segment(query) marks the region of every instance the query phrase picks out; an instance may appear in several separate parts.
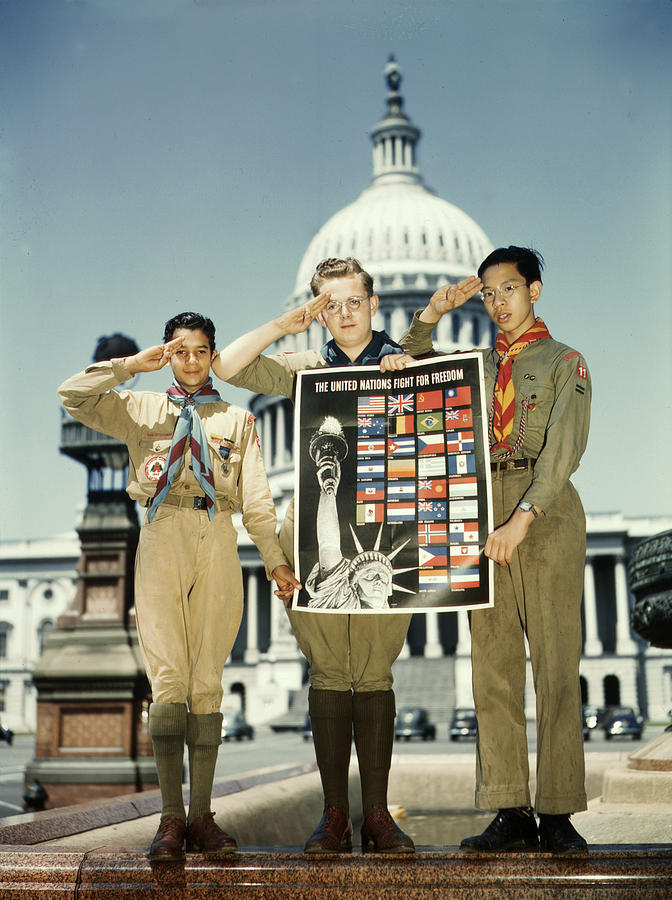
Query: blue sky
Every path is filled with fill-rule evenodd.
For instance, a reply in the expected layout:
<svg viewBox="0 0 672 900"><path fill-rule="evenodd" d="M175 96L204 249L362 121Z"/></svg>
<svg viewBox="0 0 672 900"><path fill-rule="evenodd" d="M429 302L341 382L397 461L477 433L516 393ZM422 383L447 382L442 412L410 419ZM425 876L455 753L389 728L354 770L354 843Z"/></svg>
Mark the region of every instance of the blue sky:
<svg viewBox="0 0 672 900"><path fill-rule="evenodd" d="M143 346L159 341L164 320L182 309L196 308L214 317L220 345L273 316L292 291L300 259L318 227L367 187L371 176L369 131L384 113L383 67L393 51L402 69L405 110L423 132L419 155L424 182L479 222L494 244L527 243L540 248L548 261L540 311L553 335L585 353L595 383L590 444L575 480L588 512L620 511L628 515L671 514L672 491L668 468L671 427L672 117L670 105L672 5L668 0L472 0L323 2L268 0L0 0L0 279L4 348L2 540L42 537L74 528L85 496L85 470L59 453L58 383L88 363L98 336L122 330ZM160 373L142 381L146 388L162 390L166 380ZM226 398L245 404L247 394L223 388Z"/></svg>

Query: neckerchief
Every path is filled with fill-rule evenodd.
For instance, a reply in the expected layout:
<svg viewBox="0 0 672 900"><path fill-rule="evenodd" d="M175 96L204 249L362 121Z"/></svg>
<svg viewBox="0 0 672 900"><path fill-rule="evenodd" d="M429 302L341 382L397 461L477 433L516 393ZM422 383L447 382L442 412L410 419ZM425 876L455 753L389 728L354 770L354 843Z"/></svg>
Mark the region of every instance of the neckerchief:
<svg viewBox="0 0 672 900"><path fill-rule="evenodd" d="M216 510L214 476L210 463L210 456L206 434L199 415L195 413L195 408L200 405L220 401L222 396L212 387L212 380L208 379L207 383L199 390L193 394L188 393L174 380L167 393L172 402L182 407L173 435L166 465L158 481L156 491L149 510L148 519L151 522L158 508L168 494L181 463L189 439L194 474L205 495L209 518L213 520Z"/></svg>
<svg viewBox="0 0 672 900"><path fill-rule="evenodd" d="M384 331L373 331L371 340L354 362L338 347L333 338L321 348L321 355L331 367L362 365L372 365L378 363L385 355L405 353L402 347L389 337Z"/></svg>
<svg viewBox="0 0 672 900"><path fill-rule="evenodd" d="M536 318L534 324L510 346L504 334L500 331L497 335L495 348L500 357L498 372L494 392L492 426L491 434L495 441L491 446L491 450L510 450L508 443L512 430L515 411L515 391L512 376L513 361L518 354L532 343L540 339L552 338L541 318Z"/></svg>

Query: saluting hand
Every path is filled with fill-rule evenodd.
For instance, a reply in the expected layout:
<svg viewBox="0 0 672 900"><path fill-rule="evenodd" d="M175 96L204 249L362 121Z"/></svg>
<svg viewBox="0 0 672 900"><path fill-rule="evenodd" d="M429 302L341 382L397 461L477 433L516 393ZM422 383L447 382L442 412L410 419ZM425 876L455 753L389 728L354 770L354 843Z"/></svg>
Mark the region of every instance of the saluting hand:
<svg viewBox="0 0 672 900"><path fill-rule="evenodd" d="M183 344L184 337L177 337L166 343L154 346L141 351L134 355L126 358L126 367L131 374L136 374L142 372L156 371L164 367L169 361L173 353Z"/></svg>
<svg viewBox="0 0 672 900"><path fill-rule="evenodd" d="M428 306L420 315L421 320L436 322L446 313L459 307L482 289L483 285L480 279L476 276L470 276L456 284L451 284L440 287L431 297Z"/></svg>
<svg viewBox="0 0 672 900"><path fill-rule="evenodd" d="M276 326L281 330L283 334L297 334L306 330L312 322L324 309L331 298L330 293L321 293L320 295L297 308L290 310L278 317L275 321Z"/></svg>

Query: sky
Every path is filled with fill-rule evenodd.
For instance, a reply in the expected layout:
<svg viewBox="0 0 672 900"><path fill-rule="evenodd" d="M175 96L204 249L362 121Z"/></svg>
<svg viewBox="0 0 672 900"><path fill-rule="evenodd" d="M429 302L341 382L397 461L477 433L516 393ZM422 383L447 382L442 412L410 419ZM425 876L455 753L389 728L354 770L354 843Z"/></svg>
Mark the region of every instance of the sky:
<svg viewBox="0 0 672 900"><path fill-rule="evenodd" d="M401 66L405 111L422 131L418 161L425 183L478 222L494 245L527 244L542 250L547 264L539 309L553 336L584 353L593 378L592 436L575 480L587 511L642 516L672 514L672 481L667 463L672 438L670 341L672 337L672 75L671 0L339 0L0 0L0 287L4 397L0 540L35 539L72 531L80 518L86 485L85 468L59 453L60 410L56 389L65 378L89 364L98 336L123 331L143 347L160 342L164 320L185 309L198 309L214 318L220 346L278 313L292 292L302 255L320 226L370 184L370 130L385 113L384 65L392 52ZM144 376L142 387L163 391L168 379L161 373ZM250 395L219 384L223 397L245 406Z"/></svg>

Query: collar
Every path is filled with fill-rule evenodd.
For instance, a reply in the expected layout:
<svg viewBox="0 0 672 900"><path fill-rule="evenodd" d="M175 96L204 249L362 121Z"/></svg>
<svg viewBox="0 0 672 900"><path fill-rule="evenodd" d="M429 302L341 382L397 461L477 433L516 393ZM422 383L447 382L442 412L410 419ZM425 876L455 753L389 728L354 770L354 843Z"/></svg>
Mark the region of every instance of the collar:
<svg viewBox="0 0 672 900"><path fill-rule="evenodd" d="M355 360L351 360L336 344L333 338L322 347L321 353L328 365L334 367L371 365L379 363L384 356L391 354L400 354L404 352L403 348L383 331L373 331L372 339Z"/></svg>

